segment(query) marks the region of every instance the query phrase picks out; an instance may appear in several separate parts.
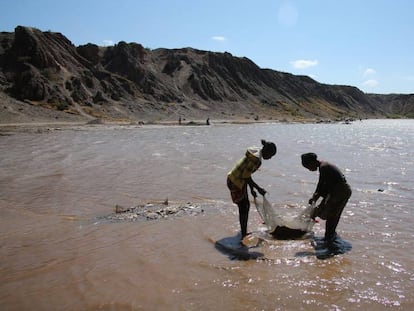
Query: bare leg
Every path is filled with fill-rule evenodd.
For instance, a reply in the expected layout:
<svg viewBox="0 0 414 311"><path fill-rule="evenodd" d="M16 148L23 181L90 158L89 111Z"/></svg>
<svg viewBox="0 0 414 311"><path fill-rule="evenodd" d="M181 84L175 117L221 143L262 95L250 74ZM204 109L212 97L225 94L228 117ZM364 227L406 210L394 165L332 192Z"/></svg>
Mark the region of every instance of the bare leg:
<svg viewBox="0 0 414 311"><path fill-rule="evenodd" d="M248 217L250 207L250 203L247 197L242 200L242 201L238 203L239 211L239 219L241 230L242 239L247 235L247 231Z"/></svg>

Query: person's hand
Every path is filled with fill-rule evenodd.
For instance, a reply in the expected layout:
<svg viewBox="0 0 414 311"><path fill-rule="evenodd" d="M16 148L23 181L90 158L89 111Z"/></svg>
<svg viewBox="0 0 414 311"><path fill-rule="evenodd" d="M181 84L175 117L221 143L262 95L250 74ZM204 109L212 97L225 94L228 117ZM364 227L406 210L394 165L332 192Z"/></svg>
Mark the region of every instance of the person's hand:
<svg viewBox="0 0 414 311"><path fill-rule="evenodd" d="M263 196L266 194L266 190L262 188L259 188L257 189L259 193Z"/></svg>
<svg viewBox="0 0 414 311"><path fill-rule="evenodd" d="M317 208L314 208L312 212L311 213L310 218L311 216L311 219L315 221L315 220L317 216L318 212Z"/></svg>
<svg viewBox="0 0 414 311"><path fill-rule="evenodd" d="M251 189L251 193L254 198L258 197L257 196L257 194L255 190L253 189Z"/></svg>

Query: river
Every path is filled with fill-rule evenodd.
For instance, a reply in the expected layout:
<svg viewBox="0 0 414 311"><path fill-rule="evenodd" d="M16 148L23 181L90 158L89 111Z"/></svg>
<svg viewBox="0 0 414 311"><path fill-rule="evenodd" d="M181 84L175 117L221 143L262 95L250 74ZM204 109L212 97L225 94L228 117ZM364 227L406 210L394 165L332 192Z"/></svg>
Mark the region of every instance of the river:
<svg viewBox="0 0 414 311"><path fill-rule="evenodd" d="M351 124L213 124L209 126L115 126L103 125L69 128L38 133L16 133L0 138L0 310L357 310L412 310L414 306L414 214L412 210L414 199L414 120L370 120L356 121ZM313 151L322 159L332 162L342 169L353 191L337 229L341 237L353 246L349 252L322 260L312 255L314 251L310 239L283 241L266 239L256 250L264 257L251 260L233 260L215 248L214 241L236 236L239 230L237 207L232 204L226 185L226 174L249 146L260 145L260 138L277 143L277 155L264 163L253 176L256 182L268 191L268 198L272 203L289 208L305 205L316 187L319 173L308 171L301 166L300 154ZM130 206L167 200L172 204L205 204L205 213L195 216L168 217L162 220L113 222L103 220L105 216L113 213L116 205ZM259 233L263 226L259 216L252 205L248 230ZM325 222L321 221L313 227L315 236L323 236Z"/></svg>

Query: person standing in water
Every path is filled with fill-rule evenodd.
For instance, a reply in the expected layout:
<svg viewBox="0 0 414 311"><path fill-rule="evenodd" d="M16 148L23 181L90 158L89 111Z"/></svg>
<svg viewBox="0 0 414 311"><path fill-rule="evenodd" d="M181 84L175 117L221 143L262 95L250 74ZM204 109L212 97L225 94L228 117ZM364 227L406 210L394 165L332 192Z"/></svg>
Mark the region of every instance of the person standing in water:
<svg viewBox="0 0 414 311"><path fill-rule="evenodd" d="M255 189L262 195L266 194L266 190L257 185L253 180L251 176L262 164L262 159L267 160L273 157L277 151L276 145L274 143L261 140L263 146L262 148L256 147L251 147L247 149L244 157L239 160L231 171L227 174L227 185L229 189L233 203L238 204L239 214L239 219L241 230L241 240L247 235L248 213L249 215L250 204L247 191L247 185L249 185L253 197L257 196Z"/></svg>
<svg viewBox="0 0 414 311"><path fill-rule="evenodd" d="M326 220L325 229L325 241L329 246L334 241L337 235L336 232L336 228L339 222L342 212L352 193L352 191L343 174L335 165L325 161L318 161L316 153L307 153L301 155L302 165L310 171L315 171L319 169L319 180L315 191L312 197L309 201L309 204L316 203L321 196L323 199L314 212L312 216L313 220L317 217Z"/></svg>

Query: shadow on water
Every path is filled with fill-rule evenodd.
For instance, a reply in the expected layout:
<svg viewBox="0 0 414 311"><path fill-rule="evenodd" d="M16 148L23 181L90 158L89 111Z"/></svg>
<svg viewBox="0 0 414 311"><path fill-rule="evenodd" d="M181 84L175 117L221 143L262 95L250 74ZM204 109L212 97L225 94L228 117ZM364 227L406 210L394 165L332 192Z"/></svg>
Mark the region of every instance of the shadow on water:
<svg viewBox="0 0 414 311"><path fill-rule="evenodd" d="M333 242L329 244L325 242L324 238L313 236L313 233L308 233L298 238L300 239L311 239L311 243L315 251L296 252L295 257L309 257L314 256L318 259L322 260L331 258L337 255L344 254L352 249L352 244L344 240L338 235L335 238ZM243 261L259 259L265 259L263 253L251 250L259 246L259 244L248 246L241 244L240 234L236 234L238 235L223 238L213 242L216 249L223 254L227 256L231 260L243 260ZM278 240L297 240L298 236L287 238L289 237L284 236ZM263 241L263 239L259 237L259 241Z"/></svg>
<svg viewBox="0 0 414 311"><path fill-rule="evenodd" d="M295 254L295 257L299 257L316 256L317 258L322 260L330 258L340 254L344 254L352 249L352 244L344 240L338 235L337 235L332 243L326 243L323 237L313 237L312 241L312 245L315 251L313 252L299 252Z"/></svg>
<svg viewBox="0 0 414 311"><path fill-rule="evenodd" d="M230 237L226 237L219 240L214 243L216 249L225 255L229 257L230 260L243 260L245 261L253 259L257 259L262 257L265 255L262 253L249 250L258 246L257 245L253 246L246 246L240 243L240 238L241 238L240 234Z"/></svg>

